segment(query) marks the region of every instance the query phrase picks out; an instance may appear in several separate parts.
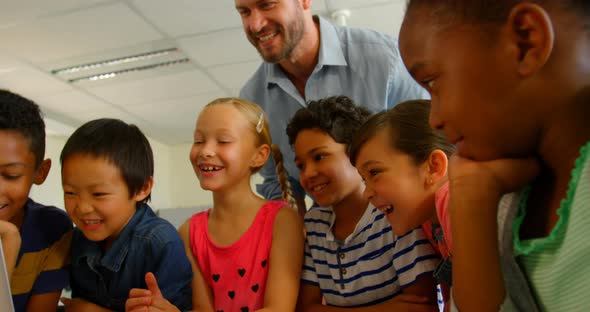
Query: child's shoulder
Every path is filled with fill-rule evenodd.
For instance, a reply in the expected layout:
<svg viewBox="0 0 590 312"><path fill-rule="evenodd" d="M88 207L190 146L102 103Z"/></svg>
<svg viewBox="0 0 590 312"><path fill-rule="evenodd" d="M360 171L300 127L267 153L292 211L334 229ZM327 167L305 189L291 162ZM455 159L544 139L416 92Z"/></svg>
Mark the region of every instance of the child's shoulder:
<svg viewBox="0 0 590 312"><path fill-rule="evenodd" d="M305 214L305 218L307 222L307 219L319 219L323 220L330 219L333 214L333 212L329 207L311 206Z"/></svg>
<svg viewBox="0 0 590 312"><path fill-rule="evenodd" d="M23 223L22 233L27 232L27 236L32 238L34 240L43 240L52 242L61 238L63 234L72 230L73 226L72 222L65 211L62 210L53 206L48 206L32 201L34 200L29 199L26 204L26 208L25 219Z"/></svg>
<svg viewBox="0 0 590 312"><path fill-rule="evenodd" d="M135 224L132 230L134 237L145 239L146 241L157 242L161 243L163 245L172 241L176 241L180 239L176 228L168 221L156 215L148 205L144 205L135 213L144 213L140 220Z"/></svg>

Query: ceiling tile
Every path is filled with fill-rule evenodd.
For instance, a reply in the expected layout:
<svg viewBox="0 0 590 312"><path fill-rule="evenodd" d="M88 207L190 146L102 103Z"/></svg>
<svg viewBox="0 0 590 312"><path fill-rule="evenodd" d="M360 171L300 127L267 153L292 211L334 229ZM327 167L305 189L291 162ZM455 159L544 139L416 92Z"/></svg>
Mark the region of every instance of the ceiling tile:
<svg viewBox="0 0 590 312"><path fill-rule="evenodd" d="M48 74L23 64L13 63L16 67L11 67L2 72L0 70L0 88L7 89L19 93L24 96L35 100L42 96L71 90L71 86Z"/></svg>
<svg viewBox="0 0 590 312"><path fill-rule="evenodd" d="M240 89L246 82L254 73L260 65L262 61L253 61L251 62L246 62L234 64L217 66L209 68L208 70L216 80L220 82L225 87L229 89Z"/></svg>
<svg viewBox="0 0 590 312"><path fill-rule="evenodd" d="M153 102L164 99L184 97L220 89L211 79L201 72L197 70L193 70L184 72L159 76L137 81L129 81L118 84L87 88L89 92L111 103L119 105L135 105L140 103Z"/></svg>
<svg viewBox="0 0 590 312"><path fill-rule="evenodd" d="M7 3L2 3L2 10L0 10L0 28L2 28L25 22L28 22L33 19L60 13L60 12L73 10L107 1L109 0L86 0L82 1L78 0L53 0L49 1L43 0L20 0L18 1L6 1Z"/></svg>
<svg viewBox="0 0 590 312"><path fill-rule="evenodd" d="M92 111L107 109L111 109L113 106L93 96L77 90L60 93L44 97L37 102L42 107L47 108L54 112L66 115L77 112Z"/></svg>
<svg viewBox="0 0 590 312"><path fill-rule="evenodd" d="M260 58L257 51L246 38L244 31L240 28L235 29L220 31L208 34L190 37L178 40L180 48L197 63L206 67L217 65L259 60Z"/></svg>
<svg viewBox="0 0 590 312"><path fill-rule="evenodd" d="M234 2L230 0L216 1L173 0L162 1L161 0L133 0L132 2L135 7L158 28L173 37L195 34L230 28L241 27L241 22L240 18L235 9Z"/></svg>
<svg viewBox="0 0 590 312"><path fill-rule="evenodd" d="M93 52L119 48L144 42L162 39L161 35L140 17L126 6L122 4L112 4L114 5L101 6L75 12L65 15L41 19L29 24L21 25L0 30L0 38L11 44L2 45L5 49L13 54L35 63L47 62L81 55Z"/></svg>

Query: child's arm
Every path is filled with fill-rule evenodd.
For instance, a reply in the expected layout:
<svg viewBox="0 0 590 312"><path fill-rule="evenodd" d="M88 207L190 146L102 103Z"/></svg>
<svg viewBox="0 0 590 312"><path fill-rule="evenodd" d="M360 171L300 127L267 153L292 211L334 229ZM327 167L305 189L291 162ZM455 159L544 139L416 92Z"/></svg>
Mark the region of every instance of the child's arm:
<svg viewBox="0 0 590 312"><path fill-rule="evenodd" d="M303 248L304 242L302 221L300 216L293 209L283 208L276 214L273 230L272 245L269 260L269 270L264 300L264 308L257 311L294 311L296 305L301 275L303 257L304 253Z"/></svg>
<svg viewBox="0 0 590 312"><path fill-rule="evenodd" d="M185 251L193 270L192 291L192 303L193 311L198 312L213 312L214 310L213 295L203 276L196 260L192 252L190 244L190 218L179 228L179 233L185 245Z"/></svg>
<svg viewBox="0 0 590 312"><path fill-rule="evenodd" d="M0 220L0 235L8 277L10 281L16 265L16 263L21 244L21 237L18 229L13 223L6 221Z"/></svg>
<svg viewBox="0 0 590 312"><path fill-rule="evenodd" d="M322 305L322 295L321 290L318 286L307 284L301 284L298 302L296 311L301 312L342 312L346 311L365 312L399 311L420 311L429 312L438 311L438 307L428 304L429 298L422 296L403 293L382 303L370 306L354 308L349 308L335 307Z"/></svg>
<svg viewBox="0 0 590 312"><path fill-rule="evenodd" d="M506 296L500 264L498 244L497 215L497 209L501 196L506 193L517 190L534 178L538 171L538 164L532 159L504 159L485 162L476 162L456 156L452 156L450 164L450 207L453 243L453 296L458 308L462 311L498 311Z"/></svg>

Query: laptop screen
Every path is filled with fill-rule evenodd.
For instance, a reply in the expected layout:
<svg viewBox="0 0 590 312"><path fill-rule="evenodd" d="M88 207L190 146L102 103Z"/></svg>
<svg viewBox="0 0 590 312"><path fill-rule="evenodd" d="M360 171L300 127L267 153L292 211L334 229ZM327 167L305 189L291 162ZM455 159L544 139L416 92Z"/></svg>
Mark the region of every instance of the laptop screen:
<svg viewBox="0 0 590 312"><path fill-rule="evenodd" d="M14 312L13 302L10 289L10 285L8 277L4 255L2 247L1 238L0 239L0 302L2 303L0 307L0 311L4 312Z"/></svg>

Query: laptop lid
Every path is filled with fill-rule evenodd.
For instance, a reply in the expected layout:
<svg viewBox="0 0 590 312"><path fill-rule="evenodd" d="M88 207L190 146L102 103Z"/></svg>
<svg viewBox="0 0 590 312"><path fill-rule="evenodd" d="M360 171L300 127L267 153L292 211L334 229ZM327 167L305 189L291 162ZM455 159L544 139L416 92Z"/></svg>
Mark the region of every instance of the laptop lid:
<svg viewBox="0 0 590 312"><path fill-rule="evenodd" d="M5 260L2 247L1 238L0 239L0 304L0 312L14 312L13 300L12 299L10 285L7 272Z"/></svg>

